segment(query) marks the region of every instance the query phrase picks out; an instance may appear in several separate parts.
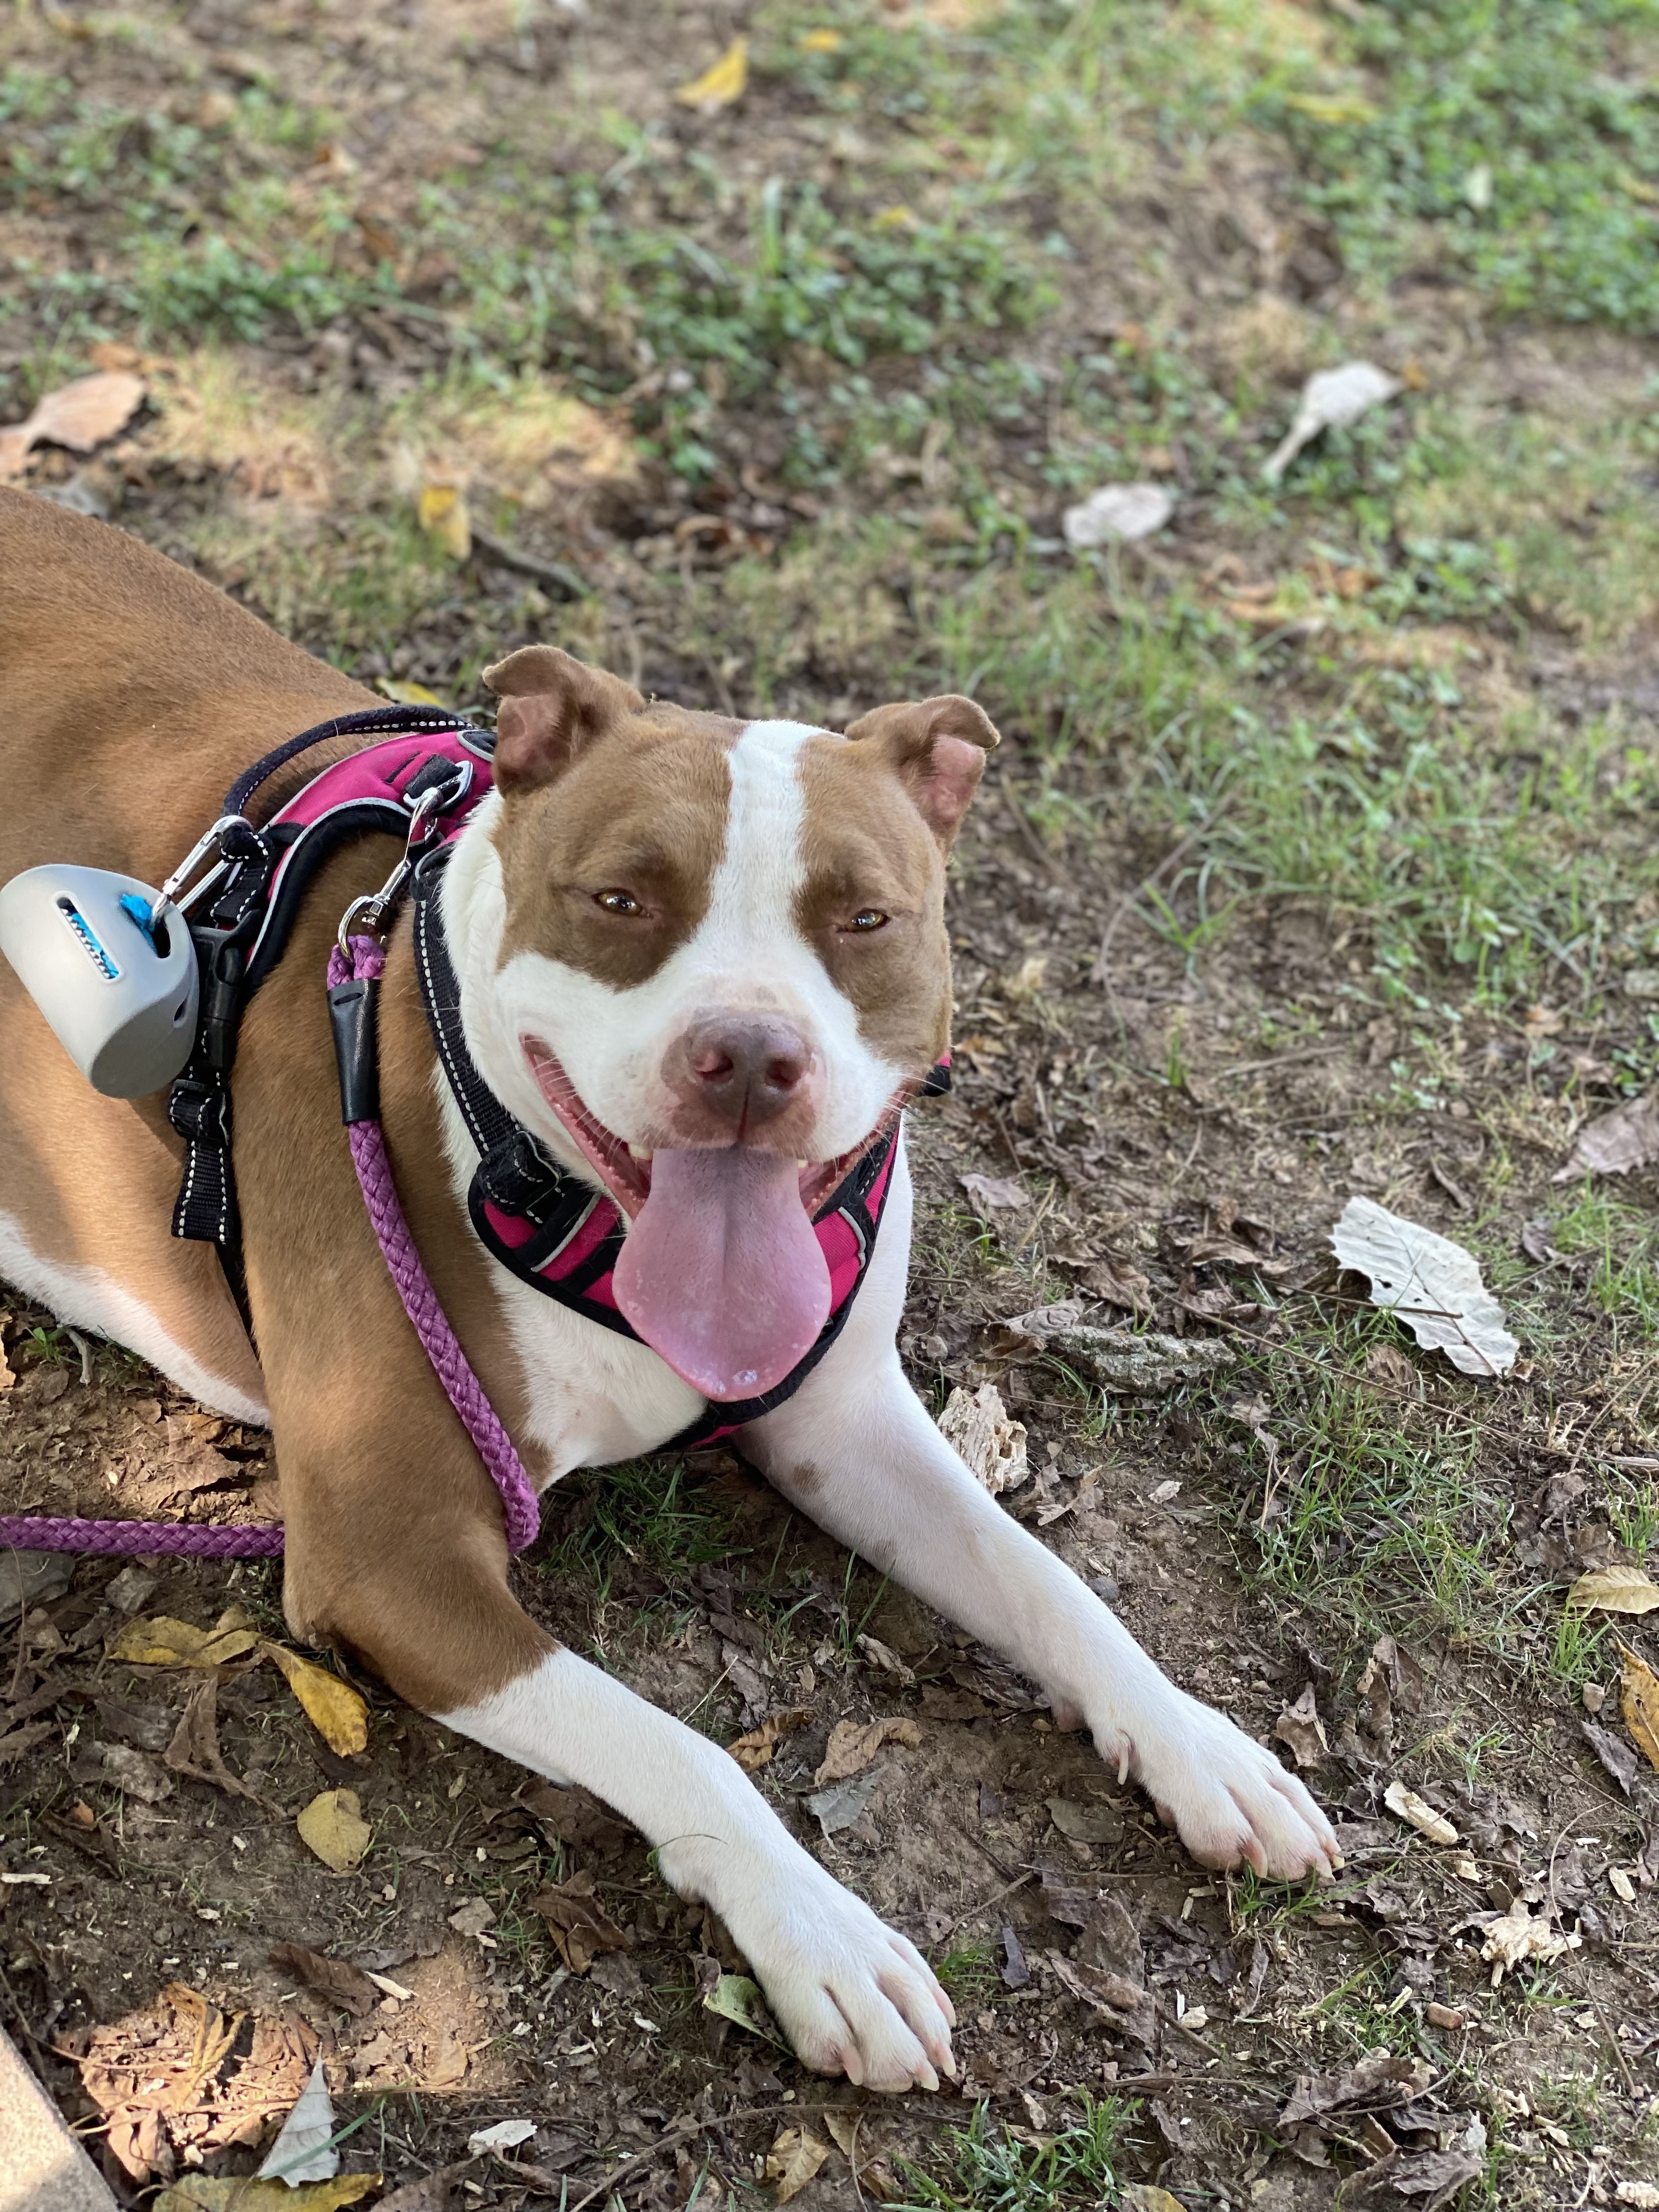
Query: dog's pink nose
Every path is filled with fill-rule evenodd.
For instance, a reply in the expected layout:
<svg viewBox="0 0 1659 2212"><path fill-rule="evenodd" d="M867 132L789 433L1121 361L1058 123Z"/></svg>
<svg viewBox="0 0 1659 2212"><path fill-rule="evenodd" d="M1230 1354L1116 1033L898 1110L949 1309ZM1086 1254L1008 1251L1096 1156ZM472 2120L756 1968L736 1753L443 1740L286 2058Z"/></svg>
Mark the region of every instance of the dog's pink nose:
<svg viewBox="0 0 1659 2212"><path fill-rule="evenodd" d="M806 1041L794 1026L779 1019L724 1018L694 1024L671 1053L665 1075L676 1095L701 1115L711 1116L737 1138L748 1137L801 1099L812 1069L814 1057Z"/></svg>

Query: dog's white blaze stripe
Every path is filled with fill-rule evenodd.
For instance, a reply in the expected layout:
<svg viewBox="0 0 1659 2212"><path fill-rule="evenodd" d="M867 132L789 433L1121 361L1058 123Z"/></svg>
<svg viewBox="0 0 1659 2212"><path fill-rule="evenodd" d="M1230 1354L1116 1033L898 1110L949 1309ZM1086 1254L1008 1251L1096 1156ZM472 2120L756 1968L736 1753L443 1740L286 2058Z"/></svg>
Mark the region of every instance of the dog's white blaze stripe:
<svg viewBox="0 0 1659 2212"><path fill-rule="evenodd" d="M64 1323L91 1329L131 1349L202 1404L250 1425L270 1426L270 1408L208 1369L174 1339L149 1310L101 1270L45 1260L29 1243L15 1216L0 1212L0 1278L46 1306Z"/></svg>
<svg viewBox="0 0 1659 2212"><path fill-rule="evenodd" d="M524 951L498 968L506 901L493 830L501 803L495 793L479 807L459 840L443 887L444 921L462 985L462 1014L470 1051L496 1095L565 1164L593 1179L532 1078L518 1042L525 1033L544 1037L590 1110L610 1129L629 1141L653 1142L673 1108L660 1076L664 1052L692 1018L711 1009L775 1011L801 1023L823 1062L823 1103L811 1149L817 1158L834 1158L859 1143L875 1125L903 1073L872 1051L860 1036L856 1014L794 924L793 902L803 876L801 842L806 810L799 774L800 745L823 733L799 724L766 721L749 725L729 752L732 793L724 848L702 925L646 983L621 991L581 969Z"/></svg>

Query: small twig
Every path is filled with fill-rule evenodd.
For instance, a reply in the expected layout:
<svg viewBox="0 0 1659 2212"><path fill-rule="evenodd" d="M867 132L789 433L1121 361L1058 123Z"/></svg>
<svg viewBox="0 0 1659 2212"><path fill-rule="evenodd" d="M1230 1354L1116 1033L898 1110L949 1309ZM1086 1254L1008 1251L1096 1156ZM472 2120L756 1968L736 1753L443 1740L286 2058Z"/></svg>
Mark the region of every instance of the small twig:
<svg viewBox="0 0 1659 2212"><path fill-rule="evenodd" d="M1355 1040L1346 1038L1337 1042L1303 1047L1251 1061L1224 1066L1212 1070L1209 1079L1234 1077L1268 1070L1312 1059L1335 1055L1349 1049Z"/></svg>
<svg viewBox="0 0 1659 2212"><path fill-rule="evenodd" d="M1028 1869L1025 1872L1006 1883L980 1903L966 1911L952 1921L937 1940L942 1943L963 1926L982 1915L1006 1897L1036 1878L1036 1869Z"/></svg>
<svg viewBox="0 0 1659 2212"><path fill-rule="evenodd" d="M93 1348L88 1339L75 1328L66 1327L64 1333L78 1352L81 1362L81 1381L82 1387L90 1387L94 1378L94 1358Z"/></svg>
<svg viewBox="0 0 1659 2212"><path fill-rule="evenodd" d="M471 532L472 548L496 565L527 577L556 591L562 599L573 599L586 597L590 586L574 572L563 565L538 558L475 526Z"/></svg>
<svg viewBox="0 0 1659 2212"><path fill-rule="evenodd" d="M1063 880L1065 872L1056 858L1045 846L1026 812L1012 783L1006 781L1001 787L1006 810L1027 848L1053 880Z"/></svg>

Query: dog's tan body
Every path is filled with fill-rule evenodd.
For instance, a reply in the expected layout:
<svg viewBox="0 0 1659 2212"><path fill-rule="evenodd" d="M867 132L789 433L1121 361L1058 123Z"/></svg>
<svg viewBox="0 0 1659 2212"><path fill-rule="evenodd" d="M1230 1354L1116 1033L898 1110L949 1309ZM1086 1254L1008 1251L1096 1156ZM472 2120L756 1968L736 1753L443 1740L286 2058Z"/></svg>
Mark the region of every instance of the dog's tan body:
<svg viewBox="0 0 1659 2212"><path fill-rule="evenodd" d="M89 1091L9 970L0 965L0 1273L63 1316L128 1342L210 1403L273 1426L287 1537L285 1605L296 1633L351 1648L412 1703L531 1765L594 1787L659 1844L665 1877L714 1904L749 1954L804 2057L883 2087L933 2083L949 2066L949 2005L917 1954L823 1874L721 1754L558 1646L512 1599L498 1499L404 1316L362 1208L341 1128L321 974L347 899L381 881L397 848L374 838L336 859L310 896L286 957L248 1010L234 1079L234 1151L257 1362L209 1249L169 1236L180 1155L157 1098L125 1105ZM950 995L941 917L943 857L994 734L965 701L880 710L847 738L662 708L539 647L503 665L498 799L464 835L444 894L471 1048L495 1091L569 1167L618 1197L636 1253L691 1235L711 1167L741 1172L765 1218L793 1234L776 1179L799 1158L802 1205L944 1042ZM843 1337L794 1399L744 1432L743 1449L803 1509L1044 1681L1062 1720L1086 1719L1106 1753L1143 1779L1200 1856L1292 1875L1334 1860L1323 1816L1270 1756L1170 1685L1101 1605L978 1490L906 1387L892 1346L908 1254L910 1191L901 1157L881 1243ZM296 730L374 701L124 534L0 491L0 698L6 742L0 880L49 859L119 869L157 884L211 819L237 773ZM619 1339L514 1283L475 1241L464 1206L467 1145L441 1091L406 943L394 938L380 1004L383 1121L405 1213L444 1307L538 1483L663 1442L723 1388L702 1378L750 1346L702 1336L643 1284L640 1343ZM733 1006L765 1049L752 1077L707 1041Z"/></svg>

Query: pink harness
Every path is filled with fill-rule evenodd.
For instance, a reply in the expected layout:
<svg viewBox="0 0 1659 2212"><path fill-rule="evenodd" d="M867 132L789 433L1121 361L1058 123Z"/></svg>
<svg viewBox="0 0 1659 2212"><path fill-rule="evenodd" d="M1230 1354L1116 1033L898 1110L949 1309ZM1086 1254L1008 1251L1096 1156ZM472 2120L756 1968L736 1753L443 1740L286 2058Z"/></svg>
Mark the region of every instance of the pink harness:
<svg viewBox="0 0 1659 2212"><path fill-rule="evenodd" d="M210 1237L227 1256L236 1227L229 1159L228 1076L240 1006L279 959L305 891L322 864L346 837L387 828L406 836L405 858L380 894L352 902L329 961L328 994L352 1158L376 1237L413 1328L499 1492L510 1549L526 1549L538 1529L538 1501L517 1453L447 1320L421 1261L398 1201L379 1116L375 1007L386 954L379 936L351 933L360 911L378 933L406 888L413 888L417 977L441 1065L482 1158L469 1194L469 1213L485 1248L520 1279L601 1325L635 1336L616 1304L611 1278L624 1229L614 1201L565 1173L489 1091L468 1054L459 1016L459 990L443 934L440 890L451 843L492 783L484 732L421 716L415 726L322 770L260 830L221 847L237 867L196 934L207 981L217 980L231 949L240 990L215 1036L211 990L198 1048L170 1099L169 1114L186 1140L187 1164L173 1233ZM870 1261L889 1190L901 1119L894 1115L813 1219L830 1276L831 1310L818 1340L787 1377L762 1398L714 1407L659 1449L692 1449L727 1437L792 1396L840 1334ZM232 1527L0 1516L0 1544L38 1550L272 1558L283 1550L283 1529L275 1523ZM385 719L368 714L304 734L257 764L231 790L224 812L234 818L264 778L307 744ZM924 1094L949 1088L948 1059L920 1086Z"/></svg>

